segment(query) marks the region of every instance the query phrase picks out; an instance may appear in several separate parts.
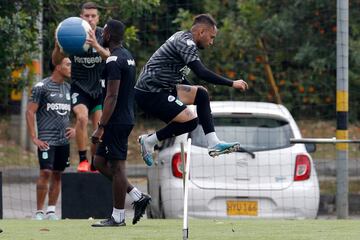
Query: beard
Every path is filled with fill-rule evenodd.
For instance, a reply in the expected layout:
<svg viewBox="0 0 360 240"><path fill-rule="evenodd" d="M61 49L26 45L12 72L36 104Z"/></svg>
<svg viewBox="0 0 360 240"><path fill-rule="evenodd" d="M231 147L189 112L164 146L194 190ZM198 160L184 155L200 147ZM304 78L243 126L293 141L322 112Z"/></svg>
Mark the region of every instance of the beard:
<svg viewBox="0 0 360 240"><path fill-rule="evenodd" d="M202 45L204 44L198 43L197 46L197 48L202 50L206 48Z"/></svg>

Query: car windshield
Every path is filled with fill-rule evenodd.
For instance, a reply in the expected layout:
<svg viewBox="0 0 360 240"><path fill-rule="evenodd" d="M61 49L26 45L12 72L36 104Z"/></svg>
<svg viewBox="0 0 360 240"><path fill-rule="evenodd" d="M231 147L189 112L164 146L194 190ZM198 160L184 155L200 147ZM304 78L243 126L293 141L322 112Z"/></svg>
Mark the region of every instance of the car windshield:
<svg viewBox="0 0 360 240"><path fill-rule="evenodd" d="M294 136L288 122L282 120L266 117L242 116L238 116L214 116L215 130L219 139L228 142L238 141L242 147L250 151L260 151L274 149L285 148L290 146L290 141L288 140ZM193 145L203 147L207 147L207 143L201 125L199 125L191 134Z"/></svg>

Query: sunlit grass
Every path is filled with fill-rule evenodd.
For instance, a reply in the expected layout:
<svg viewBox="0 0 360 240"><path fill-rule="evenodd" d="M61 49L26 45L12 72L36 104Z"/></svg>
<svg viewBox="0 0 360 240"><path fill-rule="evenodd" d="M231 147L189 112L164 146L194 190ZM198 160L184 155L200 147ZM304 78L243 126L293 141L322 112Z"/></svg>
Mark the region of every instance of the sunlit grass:
<svg viewBox="0 0 360 240"><path fill-rule="evenodd" d="M198 220L191 219L189 222L189 239L223 240L227 239L232 240L244 239L249 240L277 240L281 239L292 240L307 240L311 239L322 240L336 240L340 239L349 240L356 240L360 239L360 221L356 220L210 220ZM143 220L136 225L131 225L128 218L128 225L124 227L100 228L93 228L90 226L93 220L72 220L50 221L18 220L5 220L1 221L1 227L4 232L0 234L0 239L9 239L64 240L83 240L101 239L112 240L125 239L147 240L154 239L158 240L165 239L182 239L182 220Z"/></svg>

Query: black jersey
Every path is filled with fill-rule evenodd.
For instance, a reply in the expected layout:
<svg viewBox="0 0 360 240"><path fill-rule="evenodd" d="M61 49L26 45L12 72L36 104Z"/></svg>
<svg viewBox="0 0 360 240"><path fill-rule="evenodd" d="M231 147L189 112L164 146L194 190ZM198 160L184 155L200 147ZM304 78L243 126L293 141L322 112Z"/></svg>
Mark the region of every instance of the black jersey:
<svg viewBox="0 0 360 240"><path fill-rule="evenodd" d="M91 97L96 98L101 94L101 86L100 79L101 73L104 67L104 62L102 58L98 52L94 48L90 47L88 52L80 55L76 55L70 56L71 63L71 69L72 85L74 84L85 92L89 94ZM102 45L102 35L103 29L98 27L97 26L95 33L97 41Z"/></svg>
<svg viewBox="0 0 360 240"><path fill-rule="evenodd" d="M39 106L36 115L38 134L38 138L43 141L46 141L50 145L56 146L68 144L68 140L65 136L66 127L69 127L69 119L71 107L70 88L70 84L66 83L56 83L52 81L50 77L48 77L37 83L35 85L32 89L32 94L30 101L38 104Z"/></svg>
<svg viewBox="0 0 360 240"><path fill-rule="evenodd" d="M105 87L103 96L105 97L108 83L109 80L121 80L116 106L108 124L121 124L134 125L134 96L135 74L135 61L129 51L122 47L120 47L113 50L110 56L107 58L104 73L105 83Z"/></svg>
<svg viewBox="0 0 360 240"><path fill-rule="evenodd" d="M150 92L159 92L163 90L173 90L177 84L181 83L186 75L191 71L187 66L188 63L199 59L197 46L193 40L191 32L187 31L180 31L172 35L151 57L142 70L136 84L137 89Z"/></svg>

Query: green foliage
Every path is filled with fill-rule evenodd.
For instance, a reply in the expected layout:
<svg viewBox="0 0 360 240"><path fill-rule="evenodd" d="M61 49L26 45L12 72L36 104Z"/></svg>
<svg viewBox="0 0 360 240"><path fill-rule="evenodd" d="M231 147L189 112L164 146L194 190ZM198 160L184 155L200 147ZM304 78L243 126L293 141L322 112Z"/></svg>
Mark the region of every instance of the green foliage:
<svg viewBox="0 0 360 240"><path fill-rule="evenodd" d="M35 55L38 51L38 29L36 23L38 12L40 7L38 0L30 0L26 1L6 1L1 3L0 10L0 65L2 66L0 69L0 101L1 105L7 105L9 100L8 95L11 87L15 87L21 89L33 80L33 76L30 71L21 74L15 85L12 81L11 74L13 70L20 69L25 69L26 64L30 64Z"/></svg>
<svg viewBox="0 0 360 240"><path fill-rule="evenodd" d="M242 94L230 88L210 85L192 76L191 81L208 85L213 100L238 100L275 101L274 92L264 71L264 65L269 63L283 103L298 117L335 118L336 84L336 1L318 0L195 0L109 0L93 0L100 5L100 21L99 26L103 26L108 19L113 18L121 20L126 24L126 46L130 49L137 61L138 71L161 44L177 30L190 29L193 18L197 14L207 12L213 15L218 23L219 32L213 47L201 52L201 57L205 65L217 73L233 79L243 78L250 84L250 90ZM36 51L36 19L38 7L38 0L18 1L0 6L0 40L1 62L6 68L0 70L1 83L8 83L11 70L28 62ZM357 67L360 63L360 1L350 1L349 76L350 108L351 119L360 118L360 94L357 90L360 86L360 71ZM59 22L70 16L79 16L81 4L85 1L77 0L43 0L43 22L44 64L48 61L54 42L54 30ZM49 73L46 66L45 74Z"/></svg>
<svg viewBox="0 0 360 240"><path fill-rule="evenodd" d="M220 100L227 99L240 100L275 101L273 88L271 88L264 70L264 64L268 63L272 70L282 101L292 112L296 117L335 118L336 68L336 1L317 0L309 1L295 1L279 0L275 1L263 0L203 0L198 4L203 6L202 12L208 12L213 15L218 22L219 32L213 48L202 52L202 58L207 66L218 73L233 79L243 78L250 84L250 90L243 94L234 91L225 87L219 87L207 86L211 89L212 99ZM359 1L352 1L350 5L350 69L349 73L351 118L354 120L360 116L358 104L360 97L356 90L360 85L359 71L356 66L360 63L359 53L360 49L359 5ZM182 27L195 15L200 12L179 10L177 18L174 22ZM263 49L259 44L260 40L263 44Z"/></svg>
<svg viewBox="0 0 360 240"><path fill-rule="evenodd" d="M138 26L140 25L139 18L144 15L151 14L156 8L160 4L160 0L108 0L102 1L98 0L93 2L97 3L99 7L100 20L99 21L98 26L102 27L110 19L115 19L120 20L125 23L126 27L125 34L125 45L132 51L140 46L140 43L138 38L139 30ZM44 53L45 62L47 62L50 56L54 41L54 33L57 26L63 19L73 16L80 16L81 10L81 5L86 1L80 0L46 0L44 3L44 49L48 49Z"/></svg>

